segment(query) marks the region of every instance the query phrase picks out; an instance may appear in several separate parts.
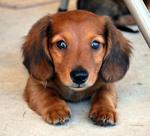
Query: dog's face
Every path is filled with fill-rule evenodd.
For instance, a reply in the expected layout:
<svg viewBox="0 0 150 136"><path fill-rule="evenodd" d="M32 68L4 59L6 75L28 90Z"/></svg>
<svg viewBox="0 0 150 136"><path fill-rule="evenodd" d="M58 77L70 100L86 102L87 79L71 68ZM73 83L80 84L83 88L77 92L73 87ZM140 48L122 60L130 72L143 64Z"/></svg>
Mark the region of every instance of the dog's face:
<svg viewBox="0 0 150 136"><path fill-rule="evenodd" d="M93 85L95 82L106 51L104 35L104 19L98 17L93 15L93 14L89 16L90 15L85 13L82 15L78 15L81 13L76 12L71 15L69 14L71 13L61 13L56 16L51 17L52 22L51 24L53 29L52 30L52 36L49 50L55 67L55 71L57 74L60 80L63 84L64 85L76 90L84 89Z"/></svg>
<svg viewBox="0 0 150 136"><path fill-rule="evenodd" d="M71 12L58 13L52 16L47 16L37 22L32 28L30 32L27 37L27 39L23 46L23 51L25 58L24 63L27 68L32 75L41 80L46 80L56 72L56 75L63 85L68 87L74 90L83 90L95 84L97 78L100 77L103 81L108 82L112 82L121 79L127 71L129 62L130 47L127 40L123 37L121 33L115 28L108 17L102 16L98 16L89 12L83 11L69 11Z"/></svg>

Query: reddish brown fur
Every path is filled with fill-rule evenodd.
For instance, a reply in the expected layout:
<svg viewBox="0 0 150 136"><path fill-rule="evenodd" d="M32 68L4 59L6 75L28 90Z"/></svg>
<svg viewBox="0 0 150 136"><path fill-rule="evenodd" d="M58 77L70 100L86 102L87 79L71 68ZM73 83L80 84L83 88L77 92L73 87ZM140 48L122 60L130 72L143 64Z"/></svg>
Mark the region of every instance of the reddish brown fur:
<svg viewBox="0 0 150 136"><path fill-rule="evenodd" d="M116 93L112 83L122 78L125 74L129 65L129 58L131 51L129 43L115 27L109 18L104 16L98 16L89 12L78 10L80 11L73 11L60 13L50 16L48 15L37 22L31 29L22 48L23 48L24 64L28 70L30 75L26 86L24 95L29 106L39 114L40 114L45 121L52 124L63 123L70 118L70 111L64 99L71 101L78 101L92 96L92 105L89 116L96 124L104 126L115 124L117 119L116 108ZM89 77L84 87L79 90L73 89L70 75L70 71L78 66L82 66L88 71ZM60 40L64 40L68 45L66 50L60 51L55 44ZM96 51L91 50L90 43L94 40L101 42L101 48Z"/></svg>

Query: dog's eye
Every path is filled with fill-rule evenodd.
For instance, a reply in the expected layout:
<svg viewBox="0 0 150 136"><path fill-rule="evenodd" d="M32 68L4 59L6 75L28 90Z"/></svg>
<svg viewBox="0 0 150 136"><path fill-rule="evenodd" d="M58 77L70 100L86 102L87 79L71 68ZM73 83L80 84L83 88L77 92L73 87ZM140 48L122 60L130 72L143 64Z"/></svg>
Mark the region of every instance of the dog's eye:
<svg viewBox="0 0 150 136"><path fill-rule="evenodd" d="M92 49L95 49L96 50L100 48L100 46L101 46L99 41L93 40L95 41L92 41L91 45Z"/></svg>
<svg viewBox="0 0 150 136"><path fill-rule="evenodd" d="M68 47L67 46L66 43L62 40L61 40L56 43L58 48L60 49L64 49Z"/></svg>

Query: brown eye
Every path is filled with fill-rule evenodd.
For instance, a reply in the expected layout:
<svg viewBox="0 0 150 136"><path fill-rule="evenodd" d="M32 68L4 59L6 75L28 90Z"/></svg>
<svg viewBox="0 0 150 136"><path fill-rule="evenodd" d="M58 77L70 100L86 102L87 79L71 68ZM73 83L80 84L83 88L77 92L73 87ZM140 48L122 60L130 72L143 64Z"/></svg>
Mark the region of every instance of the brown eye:
<svg viewBox="0 0 150 136"><path fill-rule="evenodd" d="M63 49L67 48L67 47L66 43L62 40L61 40L56 43L58 48L62 50Z"/></svg>
<svg viewBox="0 0 150 136"><path fill-rule="evenodd" d="M96 50L100 48L101 46L100 42L95 40L93 41L92 41L91 45L92 49Z"/></svg>

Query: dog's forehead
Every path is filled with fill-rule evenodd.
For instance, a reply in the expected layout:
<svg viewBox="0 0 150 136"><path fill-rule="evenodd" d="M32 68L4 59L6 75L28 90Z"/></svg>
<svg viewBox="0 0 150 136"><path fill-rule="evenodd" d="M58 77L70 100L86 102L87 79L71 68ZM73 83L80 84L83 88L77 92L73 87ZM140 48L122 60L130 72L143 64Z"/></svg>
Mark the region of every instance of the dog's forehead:
<svg viewBox="0 0 150 136"><path fill-rule="evenodd" d="M72 29L80 31L86 30L84 29L91 31L95 31L100 30L98 31L103 32L105 21L104 17L101 16L101 17L94 14L90 12L79 10L75 10L77 11L73 11L58 13L52 16L51 19L52 26L54 30L55 31L59 31L63 30L61 31Z"/></svg>

